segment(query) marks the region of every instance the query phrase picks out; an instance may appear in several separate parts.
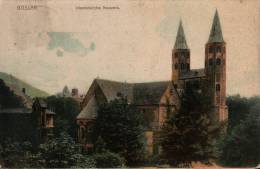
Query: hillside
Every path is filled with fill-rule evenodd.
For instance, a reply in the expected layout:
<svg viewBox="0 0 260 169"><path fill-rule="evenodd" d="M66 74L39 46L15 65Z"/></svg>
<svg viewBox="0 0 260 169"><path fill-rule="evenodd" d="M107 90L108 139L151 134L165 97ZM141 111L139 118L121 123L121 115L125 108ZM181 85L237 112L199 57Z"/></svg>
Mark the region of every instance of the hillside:
<svg viewBox="0 0 260 169"><path fill-rule="evenodd" d="M25 82L11 75L6 73L0 72L0 79L3 79L6 84L12 88L12 90L16 90L17 92L21 92L24 87L26 90L26 94L31 97L45 97L49 95L49 94L44 91L41 90L36 88Z"/></svg>

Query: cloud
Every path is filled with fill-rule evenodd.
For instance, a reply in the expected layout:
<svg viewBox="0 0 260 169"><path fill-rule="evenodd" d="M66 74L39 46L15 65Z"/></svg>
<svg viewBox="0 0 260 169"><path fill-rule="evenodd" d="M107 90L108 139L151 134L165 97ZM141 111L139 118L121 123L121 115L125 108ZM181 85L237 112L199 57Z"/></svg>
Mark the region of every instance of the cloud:
<svg viewBox="0 0 260 169"><path fill-rule="evenodd" d="M89 47L85 47L84 45L79 39L75 38L74 33L70 32L49 32L47 33L50 39L49 43L48 44L48 49L51 50L56 50L56 54L58 57L62 57L63 56L65 52L79 54L77 55L83 56L87 55L90 52L95 50L96 46L94 42L89 43Z"/></svg>

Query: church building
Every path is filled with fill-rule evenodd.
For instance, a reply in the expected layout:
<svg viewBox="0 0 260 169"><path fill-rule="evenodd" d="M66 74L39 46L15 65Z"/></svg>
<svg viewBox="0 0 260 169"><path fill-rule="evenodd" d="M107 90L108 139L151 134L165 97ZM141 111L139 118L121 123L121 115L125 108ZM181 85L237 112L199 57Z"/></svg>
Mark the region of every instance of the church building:
<svg viewBox="0 0 260 169"><path fill-rule="evenodd" d="M155 133L169 116L167 113L169 108L175 113L180 107L180 100L185 89L188 85L192 85L199 92L203 92L203 85L207 84L206 88L211 92L213 106L213 113L217 121L225 121L228 117L228 113L226 103L226 44L223 38L218 12L216 11L208 40L205 46L205 68L199 69L190 69L190 55L191 53L186 41L184 30L181 21L180 22L174 47L172 51L172 78L166 81L142 83L130 83L99 79L94 79L81 104L82 109L76 120L78 127L77 136L78 142L84 145L86 149L90 150L93 146L93 143L91 139L92 125L98 115L99 106L104 103L107 103L121 96L126 96L128 103L136 106L144 116L147 122L145 134L147 142L146 147L148 154L154 154L157 148L156 148L154 143L156 138Z"/></svg>

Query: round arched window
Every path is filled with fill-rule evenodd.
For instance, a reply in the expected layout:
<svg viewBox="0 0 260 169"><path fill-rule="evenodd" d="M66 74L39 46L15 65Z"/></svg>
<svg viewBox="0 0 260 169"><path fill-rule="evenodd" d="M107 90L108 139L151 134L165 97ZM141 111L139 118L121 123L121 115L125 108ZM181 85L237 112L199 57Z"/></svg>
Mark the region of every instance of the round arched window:
<svg viewBox="0 0 260 169"><path fill-rule="evenodd" d="M221 65L221 59L219 58L216 59L216 64L219 65Z"/></svg>

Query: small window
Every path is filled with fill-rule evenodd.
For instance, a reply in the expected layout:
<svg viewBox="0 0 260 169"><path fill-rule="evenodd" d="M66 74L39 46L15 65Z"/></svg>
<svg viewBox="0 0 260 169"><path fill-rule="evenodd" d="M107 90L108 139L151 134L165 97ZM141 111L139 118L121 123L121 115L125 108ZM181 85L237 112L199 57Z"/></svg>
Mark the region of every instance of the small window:
<svg viewBox="0 0 260 169"><path fill-rule="evenodd" d="M214 47L212 46L210 47L209 48L209 53L213 53L214 51Z"/></svg>
<svg viewBox="0 0 260 169"><path fill-rule="evenodd" d="M175 67L175 69L178 69L178 64L176 62Z"/></svg>
<svg viewBox="0 0 260 169"><path fill-rule="evenodd" d="M217 65L221 65L221 59L219 58L217 58L216 63Z"/></svg>
<svg viewBox="0 0 260 169"><path fill-rule="evenodd" d="M221 53L221 46L218 46L217 48L217 52L220 53Z"/></svg>
<svg viewBox="0 0 260 169"><path fill-rule="evenodd" d="M175 58L178 58L178 54L176 52L175 54Z"/></svg>
<svg viewBox="0 0 260 169"><path fill-rule="evenodd" d="M184 67L184 63L181 63L181 68L183 71Z"/></svg>
<svg viewBox="0 0 260 169"><path fill-rule="evenodd" d="M220 91L220 84L216 84L216 91Z"/></svg>
<svg viewBox="0 0 260 169"><path fill-rule="evenodd" d="M209 60L209 64L210 66L213 65L213 59L211 57Z"/></svg>
<svg viewBox="0 0 260 169"><path fill-rule="evenodd" d="M188 62L186 65L187 69L190 69L190 64Z"/></svg>

